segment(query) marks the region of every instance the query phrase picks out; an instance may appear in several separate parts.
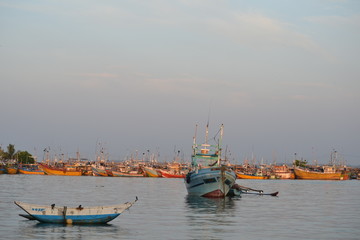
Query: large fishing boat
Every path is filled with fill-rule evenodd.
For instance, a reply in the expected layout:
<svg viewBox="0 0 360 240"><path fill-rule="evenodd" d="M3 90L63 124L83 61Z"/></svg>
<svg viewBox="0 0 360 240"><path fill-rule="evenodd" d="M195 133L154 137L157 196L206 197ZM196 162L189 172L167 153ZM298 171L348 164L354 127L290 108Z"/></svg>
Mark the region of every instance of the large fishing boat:
<svg viewBox="0 0 360 240"><path fill-rule="evenodd" d="M44 163L39 163L46 175L57 175L76 176L81 176L82 174L82 170L75 167L70 166L54 167Z"/></svg>
<svg viewBox="0 0 360 240"><path fill-rule="evenodd" d="M223 125L221 125L219 132L220 132L220 136L214 145L208 143L208 123L206 129L205 143L201 144L196 144L196 129L192 149L193 150L191 167L189 172L185 178L185 184L189 195L218 198L221 197L225 197L235 182L236 178L236 174L221 161L221 148L223 132Z"/></svg>
<svg viewBox="0 0 360 240"><path fill-rule="evenodd" d="M296 167L295 166L294 171L296 179L318 180L343 180L342 173L343 172L336 171L336 168L332 166L323 166L322 169L318 170L312 170L304 168Z"/></svg>

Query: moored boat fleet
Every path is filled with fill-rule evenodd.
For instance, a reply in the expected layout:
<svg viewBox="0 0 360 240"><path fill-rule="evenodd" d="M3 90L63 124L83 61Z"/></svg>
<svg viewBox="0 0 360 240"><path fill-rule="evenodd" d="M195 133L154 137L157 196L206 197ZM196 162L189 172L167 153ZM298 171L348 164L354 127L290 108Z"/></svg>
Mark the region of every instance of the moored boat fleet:
<svg viewBox="0 0 360 240"><path fill-rule="evenodd" d="M194 163L180 162L149 162L141 160L130 160L119 162L111 162L105 161L101 162L77 161L69 161L60 162L50 162L52 161L37 162L30 164L18 164L13 162L9 164L0 161L0 174L18 174L41 175L83 176L120 177L146 177L169 178L181 178L185 179L190 170L195 167ZM360 169L335 164L331 165L312 165L300 166L284 164L279 165L271 164L250 165L246 163L239 165L230 164L228 161L225 166L234 171L237 179L296 179L319 180L339 180L360 179ZM218 157L213 151L212 156L206 156L205 151L203 154L199 148L200 154L195 153L194 157L215 161ZM207 145L200 145L196 147L207 147ZM218 167L222 164L215 164ZM219 161L222 161L219 157Z"/></svg>

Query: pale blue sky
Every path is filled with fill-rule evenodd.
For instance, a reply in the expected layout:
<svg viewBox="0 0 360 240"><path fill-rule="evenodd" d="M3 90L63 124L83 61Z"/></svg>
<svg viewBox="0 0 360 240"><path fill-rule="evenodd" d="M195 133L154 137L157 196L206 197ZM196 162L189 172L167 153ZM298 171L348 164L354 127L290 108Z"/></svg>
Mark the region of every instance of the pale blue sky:
<svg viewBox="0 0 360 240"><path fill-rule="evenodd" d="M12 142L17 149L26 150L42 158L42 151L46 146L74 157L78 148L84 157L94 159L96 141L104 142L112 159L122 159L131 152L160 151L161 160L174 158L174 146L189 158L195 124L199 124L199 134L206 123L210 111L210 126L214 134L221 123L225 125L224 142L236 164L255 153L257 158L269 162L291 162L295 153L311 162L314 158L323 163L328 163L331 150L336 149L349 164L360 164L360 67L360 1L334 0L291 1L196 1L192 0L174 1L91 1L87 0L71 1L0 1L0 101L1 105L0 130L0 143L3 147Z"/></svg>

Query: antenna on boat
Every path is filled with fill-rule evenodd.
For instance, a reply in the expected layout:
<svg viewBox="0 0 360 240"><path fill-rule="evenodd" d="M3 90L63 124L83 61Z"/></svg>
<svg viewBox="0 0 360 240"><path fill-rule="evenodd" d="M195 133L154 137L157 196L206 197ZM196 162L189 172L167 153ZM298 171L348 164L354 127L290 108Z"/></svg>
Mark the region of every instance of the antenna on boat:
<svg viewBox="0 0 360 240"><path fill-rule="evenodd" d="M196 123L195 130L195 134L193 138L193 143L195 146L196 142L197 130L198 125Z"/></svg>
<svg viewBox="0 0 360 240"><path fill-rule="evenodd" d="M208 131L209 127L209 122L210 116L211 104L209 104L208 119L207 120L206 131L205 140L205 144L208 144L208 139L209 129Z"/></svg>

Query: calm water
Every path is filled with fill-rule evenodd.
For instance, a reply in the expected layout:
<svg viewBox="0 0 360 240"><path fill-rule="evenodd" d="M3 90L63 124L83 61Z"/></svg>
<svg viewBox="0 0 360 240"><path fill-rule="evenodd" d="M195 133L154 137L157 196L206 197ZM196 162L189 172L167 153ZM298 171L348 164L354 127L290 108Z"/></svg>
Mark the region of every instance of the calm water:
<svg viewBox="0 0 360 240"><path fill-rule="evenodd" d="M166 239L292 239L359 239L360 233L360 181L355 180L347 181L266 180L237 180L238 184L270 192L280 191L279 197L246 195L239 198L217 200L201 198L189 198L182 179L132 178L70 177L56 176L0 175L0 239ZM100 226L69 226L46 224L25 220L17 215L24 212L14 204L13 200L18 200L32 203L65 205L69 206L86 205L103 205L121 203L134 200L136 195L140 199L133 207L108 224Z"/></svg>

